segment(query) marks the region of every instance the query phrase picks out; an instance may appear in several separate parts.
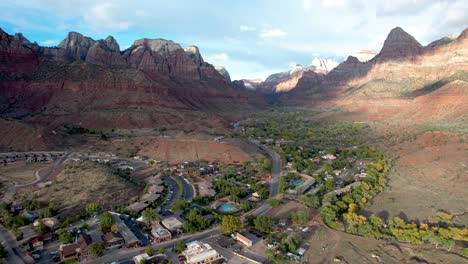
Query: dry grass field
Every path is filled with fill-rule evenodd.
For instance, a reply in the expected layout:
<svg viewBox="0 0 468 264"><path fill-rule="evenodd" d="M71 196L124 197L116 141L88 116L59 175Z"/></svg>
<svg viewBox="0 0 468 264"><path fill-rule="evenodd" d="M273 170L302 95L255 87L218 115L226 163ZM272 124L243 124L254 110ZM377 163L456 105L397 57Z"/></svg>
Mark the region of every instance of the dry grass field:
<svg viewBox="0 0 468 264"><path fill-rule="evenodd" d="M19 184L26 184L32 182L36 179L35 174L36 171L51 166L50 164L33 163L17 162L8 164L7 166L0 166L0 177L6 178Z"/></svg>
<svg viewBox="0 0 468 264"><path fill-rule="evenodd" d="M35 190L31 189L22 191L21 195L25 198L37 197L41 201L45 203L53 203L59 206L61 215L67 215L71 213L82 213L86 205L91 202L98 202L104 210L110 210L113 205L119 205L128 203L134 197L140 194L141 189L117 176L111 173L106 166L95 163L86 162L84 163L69 163L59 174L54 180L52 184L44 188Z"/></svg>

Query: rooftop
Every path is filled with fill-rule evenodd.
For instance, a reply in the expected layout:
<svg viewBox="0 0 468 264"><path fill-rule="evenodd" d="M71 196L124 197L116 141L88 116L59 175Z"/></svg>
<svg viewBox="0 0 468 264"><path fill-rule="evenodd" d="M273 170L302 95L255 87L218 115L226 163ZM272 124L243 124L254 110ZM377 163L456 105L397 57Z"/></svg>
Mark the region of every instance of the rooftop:
<svg viewBox="0 0 468 264"><path fill-rule="evenodd" d="M140 242L140 241L135 235L128 227L120 217L120 214L112 212L110 212L114 221L119 227L120 233L124 239L127 244L131 244Z"/></svg>
<svg viewBox="0 0 468 264"><path fill-rule="evenodd" d="M187 259L187 263L197 263L202 261L206 259L211 259L222 258L222 256L214 249L208 244L203 242L195 241L194 241L187 244L187 248L183 253Z"/></svg>
<svg viewBox="0 0 468 264"><path fill-rule="evenodd" d="M174 230L182 227L183 225L183 224L180 220L175 217L170 217L163 219L161 222L161 224L165 227L170 230Z"/></svg>
<svg viewBox="0 0 468 264"><path fill-rule="evenodd" d="M152 236L156 238L162 238L172 234L166 229L164 228L159 224L155 224L157 225L153 225L151 232Z"/></svg>

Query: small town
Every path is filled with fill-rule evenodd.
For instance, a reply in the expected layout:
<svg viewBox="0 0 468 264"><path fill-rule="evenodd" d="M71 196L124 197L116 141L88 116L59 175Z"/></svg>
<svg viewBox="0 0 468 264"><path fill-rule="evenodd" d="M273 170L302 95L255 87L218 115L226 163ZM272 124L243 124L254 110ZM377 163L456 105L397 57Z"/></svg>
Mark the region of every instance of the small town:
<svg viewBox="0 0 468 264"><path fill-rule="evenodd" d="M311 210L298 211L286 217L268 213L281 204L300 201L301 197L311 197L320 192L327 196L342 196L350 192L367 175L365 168L369 161L352 158L346 160L341 169L333 169L339 155L320 150L309 162L317 169L304 171L292 157L287 155L285 164L281 165L280 157L271 148L288 148L294 142L260 137L248 140L271 157L251 162L225 164L201 160L187 161L173 164L140 156L120 157L113 153L102 152L92 153L77 152L43 153L6 153L1 155L5 168L19 162L45 164L60 165L64 171L91 165L105 166L117 176L130 182L142 186L142 191L127 204L114 204L109 211L96 202L87 203L82 214L57 215L57 208L51 205L44 207L31 197L23 196L22 200L11 199L2 205L3 222L14 230L20 252L24 252L23 258L36 263L60 262L113 263L236 263L269 263L263 252L270 251L296 261L306 254L308 246L303 243L311 229L309 225ZM47 173L34 182L34 189L49 188L54 184L53 173ZM213 141L223 143L224 137L215 137ZM303 151L304 147L298 146L296 151Z"/></svg>

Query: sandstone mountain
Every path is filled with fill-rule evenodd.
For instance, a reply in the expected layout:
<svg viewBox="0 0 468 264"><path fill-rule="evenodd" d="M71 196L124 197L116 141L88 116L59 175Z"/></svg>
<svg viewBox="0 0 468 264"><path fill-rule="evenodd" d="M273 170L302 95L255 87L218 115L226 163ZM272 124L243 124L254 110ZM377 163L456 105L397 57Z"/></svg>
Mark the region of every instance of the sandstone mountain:
<svg viewBox="0 0 468 264"><path fill-rule="evenodd" d="M190 130L207 130L229 126L229 121L265 104L263 98L248 92L232 88L227 80L210 64L205 62L196 47L190 47L184 50L179 44L161 39L139 39L128 49L121 51L118 44L113 37L95 41L78 33L72 32L56 47L43 47L31 42L20 34L12 36L0 30L0 114L1 124L31 132L30 137L42 137L43 146L61 140L49 140L59 136L64 127L73 125L91 128L137 128L172 127ZM0 148L24 149L31 146L15 146L13 141L4 142L0 139ZM25 139L20 142L33 142ZM54 130L57 134L50 134Z"/></svg>
<svg viewBox="0 0 468 264"><path fill-rule="evenodd" d="M446 120L464 122L468 116L468 44L468 29L464 30L458 37L446 37L423 46L416 40L402 29L397 27L390 32L386 39L380 52L373 58L365 63L355 57L350 56L330 72L324 76L320 83L310 83L306 80L299 80L295 88L285 96L283 102L287 104L307 104L321 102L337 104L342 108L354 112L372 112L374 117L386 118L398 115L401 120L412 120L412 122L424 122ZM415 116L420 116L417 120L411 117Z"/></svg>
<svg viewBox="0 0 468 264"><path fill-rule="evenodd" d="M251 90L261 93L266 94L281 93L288 92L295 88L300 80L309 80L309 84L312 85L319 83L322 79L324 74L331 70L335 66L335 62L330 59L315 58L310 66L306 68L299 64L295 65L290 71L277 73L270 75L264 80L241 80L236 82L236 85Z"/></svg>
<svg viewBox="0 0 468 264"><path fill-rule="evenodd" d="M335 68L338 64L334 59L328 58L323 58L315 57L309 66L310 69L318 73L326 74Z"/></svg>

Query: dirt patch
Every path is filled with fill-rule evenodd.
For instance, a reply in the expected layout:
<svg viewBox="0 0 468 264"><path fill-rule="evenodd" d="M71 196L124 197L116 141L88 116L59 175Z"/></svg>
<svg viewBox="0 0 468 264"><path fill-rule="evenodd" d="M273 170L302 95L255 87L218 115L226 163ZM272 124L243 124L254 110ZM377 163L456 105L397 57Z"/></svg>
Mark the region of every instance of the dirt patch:
<svg viewBox="0 0 468 264"><path fill-rule="evenodd" d="M0 177L8 179L20 185L30 183L36 180L35 173L38 170L52 166L49 164L32 163L18 162L8 164L7 166L0 166Z"/></svg>
<svg viewBox="0 0 468 264"><path fill-rule="evenodd" d="M83 213L84 207L91 202L96 202L100 204L104 210L111 210L112 205L120 205L128 203L130 199L140 194L141 189L111 173L108 168L104 165L88 162L90 163L72 163L64 168L54 180L52 184L44 188L35 190L32 188L22 191L19 195L29 199L35 196L41 201L47 204L52 202L59 206L60 211L60 215L64 216L79 213Z"/></svg>
<svg viewBox="0 0 468 264"><path fill-rule="evenodd" d="M392 215L403 213L410 219L424 220L434 216L437 211L444 210L454 214L460 214L468 211L466 200L468 196L468 162L467 144L461 143L459 136L446 132L426 132L412 139L406 140L388 148L388 152L397 157L394 163L394 167L389 176L389 188L374 199L370 210L376 213L384 213ZM468 222L463 225L468 225Z"/></svg>
<svg viewBox="0 0 468 264"><path fill-rule="evenodd" d="M175 137L143 137L127 139L117 140L112 141L112 146L120 151L124 156L127 149L137 148L139 150L138 155L145 156L154 159L172 162L179 162L197 160L218 161L224 163L240 163L252 160L252 156L238 146L233 145L226 143L219 143L214 141L212 137L202 136L177 136Z"/></svg>

